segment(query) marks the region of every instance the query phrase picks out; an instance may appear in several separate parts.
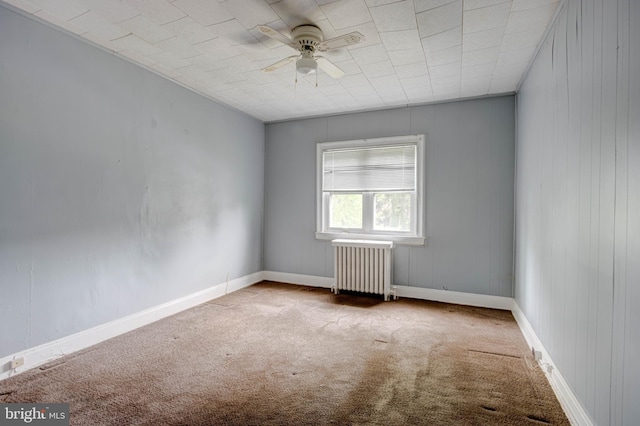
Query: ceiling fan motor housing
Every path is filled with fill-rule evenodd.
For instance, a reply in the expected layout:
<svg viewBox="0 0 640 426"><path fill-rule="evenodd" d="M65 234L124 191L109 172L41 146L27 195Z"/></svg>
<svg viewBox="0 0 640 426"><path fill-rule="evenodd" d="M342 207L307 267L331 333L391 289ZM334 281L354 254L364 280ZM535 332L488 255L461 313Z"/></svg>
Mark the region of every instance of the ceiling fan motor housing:
<svg viewBox="0 0 640 426"><path fill-rule="evenodd" d="M306 49L315 50L315 46L316 46L323 41L323 34L321 30L317 27L312 25L302 25L293 29L291 33L292 38L294 42L300 45L301 49Z"/></svg>

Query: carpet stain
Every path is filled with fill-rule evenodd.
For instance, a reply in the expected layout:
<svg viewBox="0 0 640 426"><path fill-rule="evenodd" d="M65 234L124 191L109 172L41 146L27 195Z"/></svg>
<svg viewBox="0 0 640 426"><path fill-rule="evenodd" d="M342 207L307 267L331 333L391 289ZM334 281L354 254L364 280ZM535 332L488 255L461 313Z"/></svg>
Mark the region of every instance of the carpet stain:
<svg viewBox="0 0 640 426"><path fill-rule="evenodd" d="M8 398L16 391L14 390L10 390L8 391L4 391L0 392L0 401L4 402L8 402Z"/></svg>
<svg viewBox="0 0 640 426"><path fill-rule="evenodd" d="M41 366L38 368L40 371L44 371L52 369L60 366L66 363L66 359L62 358L60 360L54 361L51 362Z"/></svg>
<svg viewBox="0 0 640 426"><path fill-rule="evenodd" d="M389 363L389 356L385 354L375 352L364 361L364 368L360 374L358 379L345 397L340 402L331 419L335 422L341 421L344 424L354 424L367 423L372 415L383 410L388 404L392 398L388 393L389 389L385 387L387 381L390 376Z"/></svg>
<svg viewBox="0 0 640 426"><path fill-rule="evenodd" d="M468 349L469 352L485 354L504 357L509 357L519 359L522 357L513 355L488 351L484 351L471 349Z"/></svg>
<svg viewBox="0 0 640 426"><path fill-rule="evenodd" d="M539 417L534 415L528 415L527 418L536 422L546 424L551 424L551 422L550 422L544 418Z"/></svg>

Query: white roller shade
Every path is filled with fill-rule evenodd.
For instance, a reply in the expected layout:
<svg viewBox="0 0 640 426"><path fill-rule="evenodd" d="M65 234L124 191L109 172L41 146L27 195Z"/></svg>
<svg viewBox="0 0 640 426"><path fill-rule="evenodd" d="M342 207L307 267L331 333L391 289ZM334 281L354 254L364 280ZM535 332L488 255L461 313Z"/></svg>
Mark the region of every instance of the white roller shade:
<svg viewBox="0 0 640 426"><path fill-rule="evenodd" d="M323 178L322 189L327 192L372 191L414 191L416 184L416 144L407 145L377 146L368 148L346 149L331 149L323 152Z"/></svg>

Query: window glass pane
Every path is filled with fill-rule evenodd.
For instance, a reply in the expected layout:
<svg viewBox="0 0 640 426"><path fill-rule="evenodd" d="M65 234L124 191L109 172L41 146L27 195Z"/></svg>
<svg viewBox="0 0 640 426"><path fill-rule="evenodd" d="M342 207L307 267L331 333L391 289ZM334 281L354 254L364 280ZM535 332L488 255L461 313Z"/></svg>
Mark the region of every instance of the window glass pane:
<svg viewBox="0 0 640 426"><path fill-rule="evenodd" d="M330 219L329 226L332 228L362 228L363 206L363 198L362 194L332 194L330 197Z"/></svg>
<svg viewBox="0 0 640 426"><path fill-rule="evenodd" d="M376 230L409 232L411 229L411 194L407 193L376 193L374 196L374 229Z"/></svg>

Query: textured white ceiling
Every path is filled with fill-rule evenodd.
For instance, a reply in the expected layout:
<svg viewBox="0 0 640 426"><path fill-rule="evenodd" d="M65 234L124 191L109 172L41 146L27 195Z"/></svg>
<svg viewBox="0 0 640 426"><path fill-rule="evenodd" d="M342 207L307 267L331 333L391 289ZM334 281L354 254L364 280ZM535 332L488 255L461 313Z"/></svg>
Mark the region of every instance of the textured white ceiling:
<svg viewBox="0 0 640 426"><path fill-rule="evenodd" d="M408 105L510 92L515 90L561 0L223 0L0 0L4 4L37 17L180 83L202 94L267 122L292 118ZM298 76L297 85L294 62L272 73L262 73L261 69L282 58L293 55L295 51L263 35L254 27L264 24L288 35L290 28L311 22L321 28L326 39L354 31L364 34L366 42L323 54L339 66L347 75L336 80L321 72L316 76Z"/></svg>

